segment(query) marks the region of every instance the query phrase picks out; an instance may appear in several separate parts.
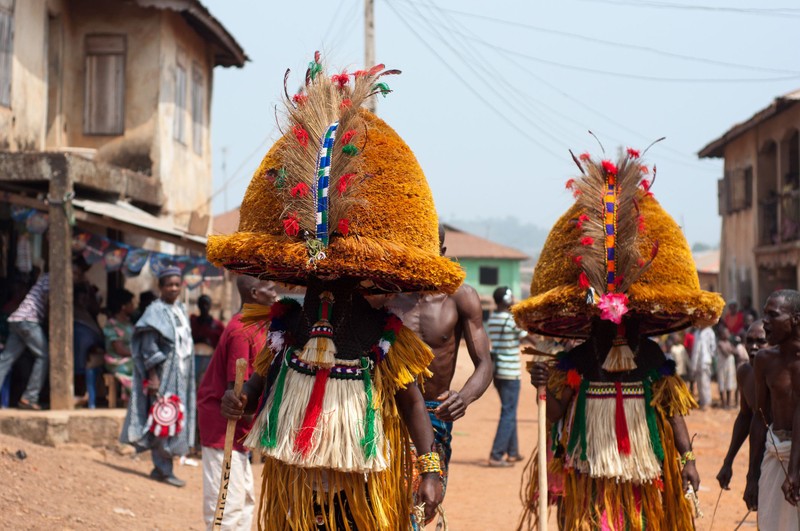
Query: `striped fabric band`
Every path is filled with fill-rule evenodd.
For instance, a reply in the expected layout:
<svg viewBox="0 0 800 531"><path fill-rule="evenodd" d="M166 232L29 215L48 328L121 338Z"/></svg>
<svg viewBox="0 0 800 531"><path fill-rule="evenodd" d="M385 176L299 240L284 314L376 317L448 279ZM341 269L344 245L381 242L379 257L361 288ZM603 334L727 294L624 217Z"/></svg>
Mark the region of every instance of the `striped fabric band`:
<svg viewBox="0 0 800 531"><path fill-rule="evenodd" d="M614 399L616 396L616 389L615 384L611 383L590 382L586 392L586 399ZM644 398L644 387L642 382L629 382L621 384L621 393L624 398Z"/></svg>
<svg viewBox="0 0 800 531"><path fill-rule="evenodd" d="M335 136L338 126L338 122L334 122L328 128L322 140L318 160L318 164L316 188L316 199L317 203L316 216L316 238L322 241L323 245L327 247L329 239L328 216L328 198L330 174L333 147L335 142Z"/></svg>
<svg viewBox="0 0 800 531"><path fill-rule="evenodd" d="M330 370L329 377L333 379L358 380L362 380L364 369L359 365L334 365ZM305 362L299 358L293 353L288 361L288 366L295 371L311 376L316 375L320 368Z"/></svg>
<svg viewBox="0 0 800 531"><path fill-rule="evenodd" d="M617 223L616 214L617 193L616 184L616 176L610 173L607 178L607 189L604 200L605 204L605 229L606 233L605 244L606 252L607 286L607 292L611 293L616 290L615 257L615 243Z"/></svg>

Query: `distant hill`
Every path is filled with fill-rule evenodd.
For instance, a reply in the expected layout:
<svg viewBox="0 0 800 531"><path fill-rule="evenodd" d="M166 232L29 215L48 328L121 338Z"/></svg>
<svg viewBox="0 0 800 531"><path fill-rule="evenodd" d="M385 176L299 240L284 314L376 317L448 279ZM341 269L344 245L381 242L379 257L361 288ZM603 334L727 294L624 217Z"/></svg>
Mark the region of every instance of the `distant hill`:
<svg viewBox="0 0 800 531"><path fill-rule="evenodd" d="M549 231L531 223L523 223L514 216L503 217L475 218L468 219L460 218L449 218L440 220L462 230L507 246L513 247L532 257L534 263L539 254Z"/></svg>

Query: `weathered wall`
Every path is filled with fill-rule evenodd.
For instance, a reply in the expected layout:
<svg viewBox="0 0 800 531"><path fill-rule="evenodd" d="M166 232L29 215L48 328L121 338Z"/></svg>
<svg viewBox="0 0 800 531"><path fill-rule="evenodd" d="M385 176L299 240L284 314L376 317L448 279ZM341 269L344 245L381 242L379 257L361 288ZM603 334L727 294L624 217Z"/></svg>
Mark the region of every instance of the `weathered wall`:
<svg viewBox="0 0 800 531"><path fill-rule="evenodd" d="M163 11L161 19L161 66L158 111L158 135L161 140L157 147L158 170L167 200L166 209L174 216L176 223L186 227L192 212L202 215L209 214L212 182L210 133L209 129L212 74L212 64L209 49L200 38L180 16L170 11ZM202 154L196 154L193 145L192 106L191 97L192 67L195 63L203 73L204 86L203 93L204 115L202 134ZM186 129L185 143L174 140L175 100L175 70L179 55L187 74L186 107L183 118Z"/></svg>
<svg viewBox="0 0 800 531"><path fill-rule="evenodd" d="M521 296L520 273L520 261L514 260L459 258L459 263L464 269L466 273L466 278L464 282L475 288L478 293L482 298L491 297L495 289L499 286L508 286L517 300ZM498 284L494 285L481 285L479 282L479 273L480 267L498 267Z"/></svg>
<svg viewBox="0 0 800 531"><path fill-rule="evenodd" d="M44 126L46 119L47 87L46 36L47 9L45 0L15 1L11 97L11 108L0 106L0 149L29 151L42 149L44 142Z"/></svg>
<svg viewBox="0 0 800 531"><path fill-rule="evenodd" d="M159 55L160 38L159 25L160 12L154 9L142 9L128 3L93 0L72 0L70 4L70 11L73 22L65 59L64 94L64 106L68 145L99 149L95 159L148 173L148 166L155 168L152 154L155 137L156 112L158 99ZM122 136L84 135L85 43L86 34L122 34L126 35L125 80L125 130Z"/></svg>
<svg viewBox="0 0 800 531"><path fill-rule="evenodd" d="M720 275L720 290L724 298L729 299L740 298L748 293L738 293L737 284L743 280L748 273L752 283L752 293L754 305L758 308L766 295L759 285L759 276L756 261L755 249L763 242L759 241L762 222L759 215L759 200L764 198L767 190L780 190L781 177L787 170L787 157L781 153L781 142L785 139L788 132L800 127L800 105L795 105L756 126L732 141L725 148L725 171L728 172L750 166L753 170L753 200L751 208L723 216L722 225ZM764 165L758 163L758 153L772 141L778 146L776 170L770 169L768 173Z"/></svg>

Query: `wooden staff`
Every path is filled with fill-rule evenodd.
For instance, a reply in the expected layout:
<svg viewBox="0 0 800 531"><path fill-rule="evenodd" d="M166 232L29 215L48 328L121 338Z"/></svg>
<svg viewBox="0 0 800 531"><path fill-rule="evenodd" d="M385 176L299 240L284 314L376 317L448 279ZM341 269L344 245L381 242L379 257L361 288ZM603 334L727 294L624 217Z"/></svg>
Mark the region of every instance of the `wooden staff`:
<svg viewBox="0 0 800 531"><path fill-rule="evenodd" d="M537 387L538 401L538 457L539 511L538 518L540 531L546 531L548 522L548 504L547 456L546 408L546 386Z"/></svg>
<svg viewBox="0 0 800 531"><path fill-rule="evenodd" d="M548 490L547 467L547 449L546 384L537 388L538 412L538 500L539 507L538 518L538 529L541 531L546 531L548 522ZM534 356L533 361L526 362L526 369L531 372L534 361L548 362L553 359L554 355L530 347L523 349L523 354L530 354Z"/></svg>
<svg viewBox="0 0 800 531"><path fill-rule="evenodd" d="M229 419L227 423L226 431L223 463L217 502L213 525L213 530L220 530L223 518L230 478L231 468L231 461L233 446L233 441L236 428L237 420ZM241 358L236 361L236 373L233 393L239 398L243 384L244 378L247 368L247 360Z"/></svg>

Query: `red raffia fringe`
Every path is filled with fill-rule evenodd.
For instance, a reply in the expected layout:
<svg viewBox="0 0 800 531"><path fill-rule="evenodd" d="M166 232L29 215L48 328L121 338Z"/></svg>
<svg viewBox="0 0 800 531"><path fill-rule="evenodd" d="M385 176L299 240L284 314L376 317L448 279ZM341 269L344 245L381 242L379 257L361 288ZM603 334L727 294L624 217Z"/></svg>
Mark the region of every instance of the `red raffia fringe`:
<svg viewBox="0 0 800 531"><path fill-rule="evenodd" d="M294 444L295 450L305 457L311 449L311 440L319 420L321 414L326 384L330 371L329 369L317 369L314 383L302 424L299 430Z"/></svg>

